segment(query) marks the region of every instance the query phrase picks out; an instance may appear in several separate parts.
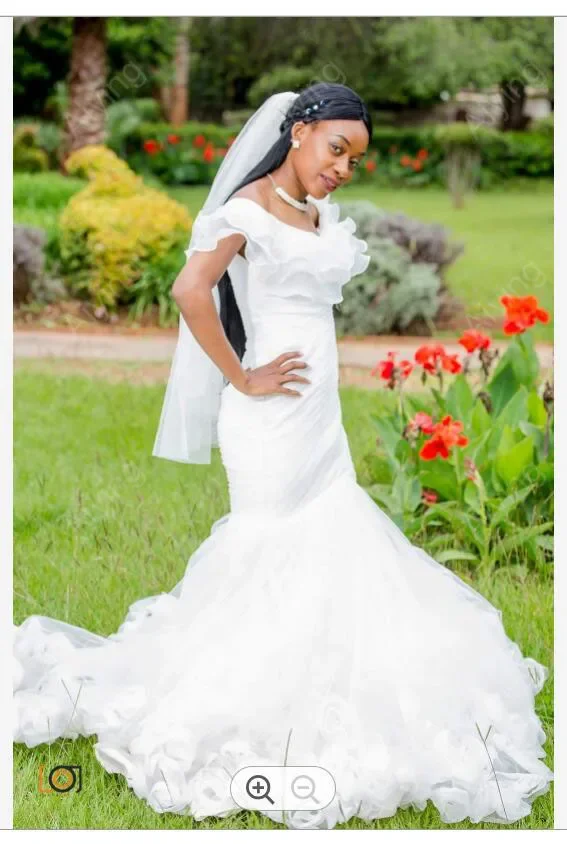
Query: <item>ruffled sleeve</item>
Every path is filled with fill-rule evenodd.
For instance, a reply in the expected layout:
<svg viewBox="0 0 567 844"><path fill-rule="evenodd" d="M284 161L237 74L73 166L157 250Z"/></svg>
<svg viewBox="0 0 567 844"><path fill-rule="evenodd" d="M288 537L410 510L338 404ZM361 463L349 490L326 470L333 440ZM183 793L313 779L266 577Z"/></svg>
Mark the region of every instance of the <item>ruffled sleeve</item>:
<svg viewBox="0 0 567 844"><path fill-rule="evenodd" d="M220 240L236 233L242 234L246 239L245 254L248 261L268 262L282 256L274 255L274 233L268 216L262 207L253 201L236 196L209 213L200 212L194 220L189 247L185 253L188 259L195 251L214 251Z"/></svg>

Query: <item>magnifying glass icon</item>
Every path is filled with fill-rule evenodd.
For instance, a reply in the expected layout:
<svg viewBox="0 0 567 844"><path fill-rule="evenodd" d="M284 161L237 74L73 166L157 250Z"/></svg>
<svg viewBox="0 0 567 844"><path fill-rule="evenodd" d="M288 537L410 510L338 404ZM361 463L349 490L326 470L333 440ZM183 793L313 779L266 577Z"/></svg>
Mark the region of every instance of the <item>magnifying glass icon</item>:
<svg viewBox="0 0 567 844"><path fill-rule="evenodd" d="M305 774L295 777L291 784L291 790L294 796L301 799L306 799L311 798L318 804L321 802L314 796L315 788L315 781L309 776Z"/></svg>
<svg viewBox="0 0 567 844"><path fill-rule="evenodd" d="M246 791L248 795L254 799L261 799L266 798L274 806L274 800L269 795L271 787L269 780L264 775L256 774L248 779L246 783Z"/></svg>

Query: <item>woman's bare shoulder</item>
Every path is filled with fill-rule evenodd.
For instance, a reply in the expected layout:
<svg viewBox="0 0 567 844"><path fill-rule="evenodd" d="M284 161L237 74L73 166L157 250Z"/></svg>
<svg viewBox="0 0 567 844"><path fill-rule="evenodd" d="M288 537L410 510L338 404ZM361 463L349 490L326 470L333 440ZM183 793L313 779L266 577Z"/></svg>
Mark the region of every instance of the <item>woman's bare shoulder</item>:
<svg viewBox="0 0 567 844"><path fill-rule="evenodd" d="M233 194L231 198L244 198L249 199L261 205L265 210L269 211L269 196L266 184L268 181L267 177L263 177L246 185Z"/></svg>

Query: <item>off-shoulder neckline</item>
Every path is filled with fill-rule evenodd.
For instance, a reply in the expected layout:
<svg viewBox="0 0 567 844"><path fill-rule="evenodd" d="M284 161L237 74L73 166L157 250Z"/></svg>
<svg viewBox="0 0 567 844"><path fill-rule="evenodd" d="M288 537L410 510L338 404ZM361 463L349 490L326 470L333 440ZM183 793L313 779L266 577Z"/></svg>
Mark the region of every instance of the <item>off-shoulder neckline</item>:
<svg viewBox="0 0 567 844"><path fill-rule="evenodd" d="M317 205L319 212L318 227L316 231L308 231L285 222L270 212L257 202L247 197L232 197L224 204L227 205L231 202L242 201L251 203L265 213L266 215L287 228L304 234L308 236L320 239L322 235L322 231L323 213L321 207ZM313 202L312 198L310 201Z"/></svg>

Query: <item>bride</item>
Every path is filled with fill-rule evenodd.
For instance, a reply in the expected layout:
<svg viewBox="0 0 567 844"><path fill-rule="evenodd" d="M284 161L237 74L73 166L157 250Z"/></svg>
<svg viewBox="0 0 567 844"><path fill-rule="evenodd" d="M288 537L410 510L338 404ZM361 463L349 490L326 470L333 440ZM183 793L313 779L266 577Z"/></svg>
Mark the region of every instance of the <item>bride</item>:
<svg viewBox="0 0 567 844"><path fill-rule="evenodd" d="M501 612L449 570L412 544L358 483L341 417L333 310L350 278L365 271L370 259L350 217L341 221L331 193L349 182L371 139L372 123L363 101L345 85L318 83L299 93L287 92L269 97L244 126L222 163L205 204L194 223L186 264L171 290L181 312L179 336L153 452L154 456L189 463L210 463L211 448L218 445L228 478L231 508L189 560L182 580L170 591L133 602L117 632L107 638L52 618L33 614L15 629L15 741L31 747L63 737L96 734L95 755L106 771L123 775L129 786L157 812L223 817L242 810L231 794L231 777L247 766L319 766L334 778L336 793L325 807L312 802L283 814L258 799L257 810L291 828L331 828L354 817L370 820L394 815L400 806L423 810L430 799L446 824L460 821L512 823L530 814L533 799L547 791L554 774L543 762L545 735L533 704L549 669L523 654L504 632Z"/></svg>

